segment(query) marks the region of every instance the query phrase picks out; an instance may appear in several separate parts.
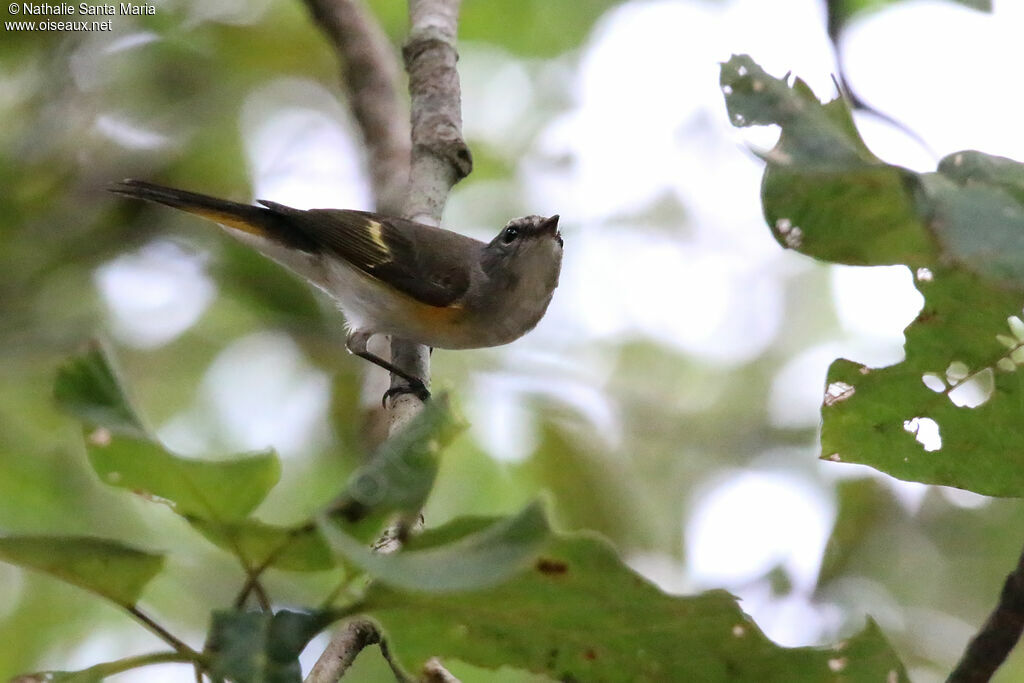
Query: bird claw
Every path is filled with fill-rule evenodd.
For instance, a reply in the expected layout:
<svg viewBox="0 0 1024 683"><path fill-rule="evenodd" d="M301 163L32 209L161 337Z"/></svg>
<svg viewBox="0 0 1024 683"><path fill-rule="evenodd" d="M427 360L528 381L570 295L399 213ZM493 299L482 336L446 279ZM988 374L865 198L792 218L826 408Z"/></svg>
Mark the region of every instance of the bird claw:
<svg viewBox="0 0 1024 683"><path fill-rule="evenodd" d="M382 407L386 409L388 399L403 394L411 394L419 398L422 402L426 402L431 396L430 392L421 380L416 379L405 384L389 388L383 395L382 400Z"/></svg>

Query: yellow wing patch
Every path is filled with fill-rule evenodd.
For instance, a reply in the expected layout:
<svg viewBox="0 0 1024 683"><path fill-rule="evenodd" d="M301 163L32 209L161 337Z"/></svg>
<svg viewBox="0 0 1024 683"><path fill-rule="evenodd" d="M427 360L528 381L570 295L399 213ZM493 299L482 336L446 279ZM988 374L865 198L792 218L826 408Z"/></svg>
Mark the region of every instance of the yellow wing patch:
<svg viewBox="0 0 1024 683"><path fill-rule="evenodd" d="M368 219L367 222L367 228L371 239L381 250L385 254L390 256L391 252L390 249L383 239L383 225L376 220Z"/></svg>

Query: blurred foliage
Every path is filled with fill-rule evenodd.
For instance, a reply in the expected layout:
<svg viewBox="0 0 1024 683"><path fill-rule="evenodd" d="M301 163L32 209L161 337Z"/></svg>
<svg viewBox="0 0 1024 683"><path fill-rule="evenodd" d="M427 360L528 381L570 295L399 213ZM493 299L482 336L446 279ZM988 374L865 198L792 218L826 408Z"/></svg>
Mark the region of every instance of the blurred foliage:
<svg viewBox="0 0 1024 683"><path fill-rule="evenodd" d="M79 587L92 591L122 606L133 606L141 595L146 585L162 568L164 558L111 542L91 538L11 536L0 539L0 559L10 563L43 571Z"/></svg>
<svg viewBox="0 0 1024 683"><path fill-rule="evenodd" d="M280 627L295 636L278 660L293 676L295 655L308 635L301 617L249 616L232 604L239 590L258 571L276 604L318 605L325 595L376 600L397 654L409 666L426 654L447 653L451 670L468 682L551 680L522 669L586 674L605 659L589 659L590 643L577 639L551 657L542 641L580 630L578 621L597 607L604 626L671 620L674 630L698 607L712 615L684 635L702 666L751 657L826 674L831 649L787 651L764 638L756 626L721 592L688 598L670 598L622 566L608 545L576 531L597 530L630 560L651 555L686 562L686 522L707 486L724 471L744 467L811 474L831 488L829 476L814 466L814 427L778 427L766 405L779 367L813 345L829 339L836 326L824 270L803 270L787 282L785 327L763 355L735 365L707 363L651 338L608 339L580 352L601 354L605 374L586 385L614 405L621 434L609 440L576 407L539 392L525 392L520 403L536 427L535 442L523 462L496 460L474 431L452 436L424 509L427 533L458 543L482 522L467 517L509 519L545 490L552 529L544 547L560 560L601 568L600 575L543 576L519 555L503 566L514 577L500 587L480 588L439 635L440 595L411 594L380 581L366 594L351 580L358 562L333 552L310 518L336 498L370 451L365 419L380 395L361 400L363 365L343 354L344 326L328 300L265 260L206 227L145 205L115 201L102 191L108 181L137 176L241 199L259 170L248 155L242 118L250 97L282 79L309 80L338 93L334 55L298 2L161 4L155 16L118 17L114 34L4 32L0 40L0 526L10 547L34 539L37 561L23 553L5 558L43 574L0 565L0 675L89 665L108 633L132 655L140 627L104 601L45 575L55 565L64 578L91 588L132 570L101 576L93 565L69 576L80 543L165 555L164 570L147 583L140 599L162 624L172 624L198 648L210 628L210 608L218 609L224 668L235 673L252 665L230 646L240 632L265 640ZM974 509L952 504L938 489L925 493L919 510L905 504L889 486L858 478L838 485L836 526L815 589L815 604L840 615L824 629L821 642L850 638L850 671L865 671L864 681L895 663L888 639L910 670L935 676L963 644L967 624L980 623L1024 537L1024 517L1016 505L1002 500ZM986 332L951 328L949 319L929 322L990 361L1008 354L995 335L1017 338L1004 314L996 331L993 301L1014 301L1015 288L996 287L985 295L977 283L1020 279L1012 242L999 242L995 253L972 253L958 218L981 207L1014 208L1022 190L1012 162L970 154L947 159L923 186L949 218L947 233L917 233L917 191L907 194L908 173L879 162L861 143L841 103L819 109L807 89L773 86L777 104L802 102L813 119L797 138L785 135L802 164L824 153L822 175L780 168L772 156L772 193L810 244L837 216L801 188L815 177L835 181L825 189L851 229L868 222L886 230L818 244L823 254L853 263L931 263L933 249L956 254L954 269L965 281L932 267L934 288L958 283L975 296L962 304ZM201 437L189 453L238 453L236 440L218 424L206 387L224 350L237 340L269 332L291 341L312 368L330 378L329 425L301 456L258 461L259 481L251 490L220 483L215 516L180 491L233 461L191 461L161 444L182 421ZM114 335L121 372L85 365L55 393L65 407L92 427L106 424L111 444L83 443L81 424L60 412L54 399L53 377L100 330L110 333L112 314L97 289L97 269L157 241L201 259L217 297L185 331L159 345L134 344ZM570 69L601 17L622 3L464 0L460 36L530 65L558 56ZM572 103L565 81L537 79L526 134L505 146L473 139L479 171L458 187L464 197L488 183L499 184L501 200L481 210L489 224L529 211L514 181L522 152ZM435 353L436 378L450 384L456 405L474 389L474 377L517 366L496 352ZM543 581L576 582L555 624L532 618L507 634L486 631L502 590L516 592L520 624L529 608L547 610L560 602ZM690 227L684 206L643 207L630 221L649 223L683 240ZM124 445L124 454L150 456L123 488L93 468ZM357 659L351 677L359 682L394 679L375 647ZM385 0L370 2L397 45L405 36L404 4ZM519 657L500 658L495 642L501 635L523 635ZM619 661L635 655L626 640L592 654ZM936 289L929 304L952 316L954 293ZM921 449L900 423L903 413L890 419L904 450ZM1005 466L975 488L1016 485ZM994 451L1016 431L1002 429L985 442ZM919 398L922 368L902 378ZM938 335L920 326L923 359L939 352L922 344ZM132 401L119 402L120 377L133 388ZM127 434L139 407L145 434ZM944 364L924 363L942 378L958 354ZM1006 665L1006 681L1021 673L1020 659ZM862 632L865 614L873 614L886 638L872 625ZM723 642L727 657L701 644ZM742 644L731 630L738 622L747 637ZM475 618L466 634L452 625Z"/></svg>
<svg viewBox="0 0 1024 683"><path fill-rule="evenodd" d="M363 612L380 620L404 667L413 672L439 653L488 668L509 665L563 679L654 680L697 677L702 680L830 680L838 667L850 681L907 680L901 663L872 622L864 632L832 648L783 649L770 642L725 591L712 591L693 598L673 598L637 576L602 538L553 535L541 505L534 503L515 516L495 519L464 517L408 538L400 552L379 554L338 524L364 521L369 513L397 510L407 515L420 509L436 473L439 453L459 427L444 395L436 397L396 435L381 444L365 465L355 470L339 501L327 509L316 526L342 569L342 582L323 602L326 608L311 612L273 611L261 575L270 567L303 571L331 569L334 563L310 561L310 555L322 556L312 521L283 532L248 516L278 480L279 463L272 453L225 461L184 460L167 452L145 429L103 348L95 343L62 365L54 387L60 406L85 422L90 462L102 482L166 504L239 561L246 574L231 611L215 610L202 654L188 650L167 626L152 627L174 650L96 665L76 673L54 672L58 680L90 680L128 667L166 661L189 661L216 681L300 681L299 656L312 637L339 617ZM49 574L100 595L133 612L144 588L162 568L164 558L109 541L84 538L14 536L0 539L0 559ZM373 579L354 597L338 597L358 577L357 568ZM242 610L250 595L257 596L263 611Z"/></svg>

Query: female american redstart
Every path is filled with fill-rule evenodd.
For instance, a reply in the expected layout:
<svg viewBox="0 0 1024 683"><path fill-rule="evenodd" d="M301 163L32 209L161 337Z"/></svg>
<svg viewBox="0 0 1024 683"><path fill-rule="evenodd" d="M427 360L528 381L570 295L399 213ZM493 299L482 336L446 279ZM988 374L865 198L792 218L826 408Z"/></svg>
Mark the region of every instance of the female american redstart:
<svg viewBox="0 0 1024 683"><path fill-rule="evenodd" d="M545 313L559 280L563 244L558 228L558 217L529 216L511 220L489 244L460 234L395 217L354 210L324 209L301 210L259 199L260 206L242 204L136 180L125 180L108 188L114 193L156 202L202 216L224 226L235 237L297 273L332 296L344 313L349 331L346 344L349 351L407 380L412 392L425 399L429 394L423 381L366 350L368 341L375 334L393 335L426 346L450 349L482 348L509 343L533 329Z"/></svg>

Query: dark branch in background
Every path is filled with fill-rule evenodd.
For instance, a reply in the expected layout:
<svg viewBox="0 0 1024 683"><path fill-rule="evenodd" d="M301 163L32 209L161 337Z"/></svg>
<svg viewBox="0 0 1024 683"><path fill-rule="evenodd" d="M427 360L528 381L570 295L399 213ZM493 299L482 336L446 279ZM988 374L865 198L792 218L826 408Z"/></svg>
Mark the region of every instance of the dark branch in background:
<svg viewBox="0 0 1024 683"><path fill-rule="evenodd" d="M338 54L349 105L360 128L368 153L368 166L378 212L395 216L402 210L408 178L410 150L409 116L404 101L397 95L400 91L400 68L389 39L361 0L304 0L311 14L328 38Z"/></svg>
<svg viewBox="0 0 1024 683"><path fill-rule="evenodd" d="M853 110L865 112L889 124L907 135L921 146L932 156L936 156L934 152L924 139L907 125L867 103L852 87L847 76L844 57L840 45L840 36L849 19L846 0L825 0L827 16L827 31L836 59L838 71L837 86L840 95L845 97Z"/></svg>
<svg viewBox="0 0 1024 683"><path fill-rule="evenodd" d="M962 658L947 680L947 683L981 683L989 680L1018 642L1024 629L1024 552L1023 550L1016 567L1007 577L998 604L981 629L968 645Z"/></svg>

